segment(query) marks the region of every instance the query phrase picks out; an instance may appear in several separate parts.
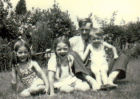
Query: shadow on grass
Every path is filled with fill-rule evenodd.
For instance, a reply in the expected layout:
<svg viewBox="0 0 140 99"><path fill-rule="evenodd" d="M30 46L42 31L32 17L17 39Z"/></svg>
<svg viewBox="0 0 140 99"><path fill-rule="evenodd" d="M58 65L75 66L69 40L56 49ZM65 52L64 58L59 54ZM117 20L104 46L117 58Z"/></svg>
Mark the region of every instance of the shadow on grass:
<svg viewBox="0 0 140 99"><path fill-rule="evenodd" d="M114 82L119 85L124 85L132 83L132 82L129 81L125 79L126 80L118 80Z"/></svg>

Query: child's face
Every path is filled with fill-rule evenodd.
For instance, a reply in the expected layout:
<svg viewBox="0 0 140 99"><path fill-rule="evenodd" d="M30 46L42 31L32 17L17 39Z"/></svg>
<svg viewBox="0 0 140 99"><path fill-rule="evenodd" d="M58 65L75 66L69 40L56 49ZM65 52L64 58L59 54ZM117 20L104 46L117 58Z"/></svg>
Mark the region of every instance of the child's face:
<svg viewBox="0 0 140 99"><path fill-rule="evenodd" d="M101 41L101 37L96 35L94 35L93 43L94 42L100 42Z"/></svg>
<svg viewBox="0 0 140 99"><path fill-rule="evenodd" d="M94 48L99 48L99 47L101 43L101 37L98 36L94 36L93 43Z"/></svg>
<svg viewBox="0 0 140 99"><path fill-rule="evenodd" d="M20 62L22 62L22 63L27 61L29 54L29 53L26 47L25 46L21 46L21 48L20 46L17 52L17 56Z"/></svg>
<svg viewBox="0 0 140 99"><path fill-rule="evenodd" d="M57 44L56 51L57 55L62 56L63 57L67 55L69 49L68 45L62 42L61 42Z"/></svg>

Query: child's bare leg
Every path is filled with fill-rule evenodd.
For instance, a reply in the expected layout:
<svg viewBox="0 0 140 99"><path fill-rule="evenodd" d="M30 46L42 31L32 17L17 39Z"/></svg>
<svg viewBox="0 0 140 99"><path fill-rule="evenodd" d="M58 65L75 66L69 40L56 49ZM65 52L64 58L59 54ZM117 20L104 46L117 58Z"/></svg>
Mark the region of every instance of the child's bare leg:
<svg viewBox="0 0 140 99"><path fill-rule="evenodd" d="M30 96L30 93L29 88L24 90L20 93L21 98L22 97L26 97Z"/></svg>
<svg viewBox="0 0 140 99"><path fill-rule="evenodd" d="M39 92L43 92L44 91L45 93L45 86L43 85L37 85L39 86L34 86L30 87L29 91L31 91L29 92L33 94Z"/></svg>
<svg viewBox="0 0 140 99"><path fill-rule="evenodd" d="M85 75L85 79L89 82L92 87L93 90L95 91L101 88L100 87L100 86L95 79L88 75Z"/></svg>
<svg viewBox="0 0 140 99"><path fill-rule="evenodd" d="M118 76L119 72L120 71L114 71L109 75L108 80L108 84L116 86L118 85L113 83L117 76Z"/></svg>
<svg viewBox="0 0 140 99"><path fill-rule="evenodd" d="M75 83L75 88L74 86L75 90L86 91L90 89L90 87L87 82L83 81L78 79Z"/></svg>
<svg viewBox="0 0 140 99"><path fill-rule="evenodd" d="M98 86L100 86L101 89L102 82L101 78L101 74L100 71L95 71L97 72L94 72Z"/></svg>
<svg viewBox="0 0 140 99"><path fill-rule="evenodd" d="M108 80L107 71L102 70L101 73L101 75L102 81L104 85L108 84Z"/></svg>
<svg viewBox="0 0 140 99"><path fill-rule="evenodd" d="M27 97L31 95L32 94L36 94L38 92L45 91L45 86L43 85L39 85L37 86L31 86L30 88L23 90L20 94L20 96L25 97Z"/></svg>
<svg viewBox="0 0 140 99"><path fill-rule="evenodd" d="M92 88L96 90L99 90L101 87L101 83L102 85L101 81L101 77L100 72L98 67L93 65L92 67L91 65L91 70L94 75L95 75L96 81L95 79L91 81L95 83L92 84L94 84Z"/></svg>

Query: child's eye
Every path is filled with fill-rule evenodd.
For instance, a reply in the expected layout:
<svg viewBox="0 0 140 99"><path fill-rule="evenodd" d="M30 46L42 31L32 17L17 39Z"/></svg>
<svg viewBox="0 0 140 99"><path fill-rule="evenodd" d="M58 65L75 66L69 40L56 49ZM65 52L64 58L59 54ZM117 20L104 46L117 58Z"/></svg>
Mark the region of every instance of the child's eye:
<svg viewBox="0 0 140 99"><path fill-rule="evenodd" d="M63 48L63 50L67 50L69 48Z"/></svg>
<svg viewBox="0 0 140 99"><path fill-rule="evenodd" d="M28 52L26 51L23 53L28 54Z"/></svg>
<svg viewBox="0 0 140 99"><path fill-rule="evenodd" d="M62 49L57 49L55 50L60 51Z"/></svg>
<svg viewBox="0 0 140 99"><path fill-rule="evenodd" d="M17 53L22 54L22 52L19 52Z"/></svg>
<svg viewBox="0 0 140 99"><path fill-rule="evenodd" d="M90 31L90 29L81 29L81 31Z"/></svg>

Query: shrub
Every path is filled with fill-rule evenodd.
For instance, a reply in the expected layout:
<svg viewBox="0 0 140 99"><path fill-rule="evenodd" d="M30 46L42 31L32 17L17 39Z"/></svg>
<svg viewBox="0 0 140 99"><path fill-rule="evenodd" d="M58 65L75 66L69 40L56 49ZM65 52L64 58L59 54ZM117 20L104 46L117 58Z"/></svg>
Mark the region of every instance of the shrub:
<svg viewBox="0 0 140 99"><path fill-rule="evenodd" d="M36 10L36 11L33 17L38 20L36 23L37 30L32 34L32 38L33 46L37 48L33 48L38 52L43 51L47 48L50 48L52 45L54 39L60 36L64 35L68 37L70 37L75 33L76 29L76 28L70 18L68 12L62 12L60 8L59 9L58 5L54 4L53 7L47 10Z"/></svg>

